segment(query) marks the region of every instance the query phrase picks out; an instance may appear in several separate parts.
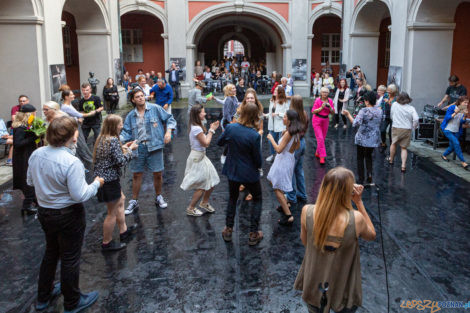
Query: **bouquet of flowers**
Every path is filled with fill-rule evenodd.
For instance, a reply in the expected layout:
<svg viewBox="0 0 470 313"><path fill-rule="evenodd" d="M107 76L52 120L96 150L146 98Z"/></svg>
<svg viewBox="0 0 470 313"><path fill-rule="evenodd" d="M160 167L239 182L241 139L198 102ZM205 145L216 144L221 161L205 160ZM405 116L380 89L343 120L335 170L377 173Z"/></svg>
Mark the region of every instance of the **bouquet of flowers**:
<svg viewBox="0 0 470 313"><path fill-rule="evenodd" d="M40 118L33 115L31 115L28 119L28 123L26 131L31 132L33 132L37 138L35 141L37 145L40 141L42 136L44 136L46 133L47 128L44 121Z"/></svg>

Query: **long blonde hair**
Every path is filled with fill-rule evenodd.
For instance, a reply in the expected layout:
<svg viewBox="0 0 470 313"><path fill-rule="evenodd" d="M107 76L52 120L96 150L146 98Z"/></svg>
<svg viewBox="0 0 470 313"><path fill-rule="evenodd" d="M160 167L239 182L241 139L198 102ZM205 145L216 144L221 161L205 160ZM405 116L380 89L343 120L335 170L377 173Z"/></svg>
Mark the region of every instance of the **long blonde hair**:
<svg viewBox="0 0 470 313"><path fill-rule="evenodd" d="M95 144L93 154L93 162L96 162L96 158L98 153L98 157L107 157L101 153L105 151L102 146L109 145L111 138L115 137L119 139L118 125L122 122L122 118L118 115L114 114L110 114L104 119L99 136L98 137Z"/></svg>
<svg viewBox="0 0 470 313"><path fill-rule="evenodd" d="M28 113L22 112L17 112L15 116L15 119L12 124L12 128L15 128L23 126L27 126L28 122L28 119L32 116L34 112L26 112Z"/></svg>
<svg viewBox="0 0 470 313"><path fill-rule="evenodd" d="M227 97L231 96L232 88L236 86L232 84L228 84L223 88L224 96Z"/></svg>
<svg viewBox="0 0 470 313"><path fill-rule="evenodd" d="M324 177L320 188L315 206L314 221L314 227L313 234L315 247L323 252L324 252L324 247L329 232L335 221L342 211L352 209L351 200L354 182L355 182L354 175L351 171L343 167L337 167L330 170Z"/></svg>

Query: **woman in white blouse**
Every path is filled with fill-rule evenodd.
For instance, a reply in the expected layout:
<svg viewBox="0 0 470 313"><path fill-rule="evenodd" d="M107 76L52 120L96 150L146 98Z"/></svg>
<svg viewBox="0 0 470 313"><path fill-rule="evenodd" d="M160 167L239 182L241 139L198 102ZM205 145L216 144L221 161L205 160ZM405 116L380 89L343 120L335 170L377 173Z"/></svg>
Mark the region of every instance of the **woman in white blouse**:
<svg viewBox="0 0 470 313"><path fill-rule="evenodd" d="M341 114L342 110L343 112L343 106L345 110L347 110L349 101L350 94L350 90L348 87L346 79L342 78L339 82L338 86L336 90L333 102L334 103L335 115L335 128L338 128L339 124L339 119L340 115L341 115L343 123L343 128L346 129L347 127L347 121L346 116Z"/></svg>
<svg viewBox="0 0 470 313"><path fill-rule="evenodd" d="M412 130L417 128L419 121L419 117L414 107L408 104L412 102L412 100L406 92L401 92L394 103L391 108L392 132L392 143L390 147L390 157L387 159L392 166L395 155L397 143L401 148L401 161L402 159L401 172L406 172L407 148L410 144Z"/></svg>
<svg viewBox="0 0 470 313"><path fill-rule="evenodd" d="M283 122L283 119L285 114L289 108L284 88L280 85L275 89L270 101L269 112L264 116L268 118L268 128L269 132L273 137L276 143L278 142L281 134L286 128ZM273 146L270 143L270 156L265 160L268 162L272 162L276 153Z"/></svg>

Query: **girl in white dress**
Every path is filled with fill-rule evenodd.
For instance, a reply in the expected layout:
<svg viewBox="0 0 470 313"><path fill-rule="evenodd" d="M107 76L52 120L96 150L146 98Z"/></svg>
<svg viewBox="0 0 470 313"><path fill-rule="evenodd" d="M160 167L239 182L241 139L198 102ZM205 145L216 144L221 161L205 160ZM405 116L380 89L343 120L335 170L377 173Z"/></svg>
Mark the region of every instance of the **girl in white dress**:
<svg viewBox="0 0 470 313"><path fill-rule="evenodd" d="M278 144L277 145L272 135L268 134L267 138L273 146L277 154L269 172L267 178L271 183L280 205L277 210L282 214L278 224L285 225L291 225L294 219L290 211L285 194L286 193L292 191L292 180L295 163L295 158L294 153L300 146L300 139L299 134L302 129L302 127L298 113L293 110L288 110L284 116L283 121L286 128Z"/></svg>
<svg viewBox="0 0 470 313"><path fill-rule="evenodd" d="M216 170L211 162L207 157L205 153L207 148L210 144L212 137L221 122L217 121L210 125L209 133L205 134L206 130L202 123L205 119L206 114L204 108L199 104L195 104L190 111L190 120L189 124L190 130L189 137L191 148L191 152L187 160L184 178L180 187L184 190L195 190L190 203L186 211L187 214L193 216L200 216L204 213L196 207L197 202L203 197L199 207L207 212L212 213L216 211L209 203L210 196L214 188L220 181L219 177Z"/></svg>

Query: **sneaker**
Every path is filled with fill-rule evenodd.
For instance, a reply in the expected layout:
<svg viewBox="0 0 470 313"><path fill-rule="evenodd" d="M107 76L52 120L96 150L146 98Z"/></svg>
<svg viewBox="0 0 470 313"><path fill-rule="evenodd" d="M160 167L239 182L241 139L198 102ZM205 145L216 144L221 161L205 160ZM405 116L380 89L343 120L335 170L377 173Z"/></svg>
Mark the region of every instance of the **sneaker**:
<svg viewBox="0 0 470 313"><path fill-rule="evenodd" d="M46 302L40 302L38 301L35 307L36 311L41 311L47 309L51 301L61 293L61 286L60 282L55 284L52 293L51 291L50 299Z"/></svg>
<svg viewBox="0 0 470 313"><path fill-rule="evenodd" d="M113 240L112 239L109 243L101 245L102 249L103 252L107 252L116 251L120 250L126 247L126 244L124 243L119 242L119 243Z"/></svg>
<svg viewBox="0 0 470 313"><path fill-rule="evenodd" d="M7 159L7 161L5 163L6 166L12 166L12 159Z"/></svg>
<svg viewBox="0 0 470 313"><path fill-rule="evenodd" d="M259 170L260 177L263 177L263 170L261 167Z"/></svg>
<svg viewBox="0 0 470 313"><path fill-rule="evenodd" d="M272 162L274 158L274 155L271 155L267 157L266 160L268 162Z"/></svg>
<svg viewBox="0 0 470 313"><path fill-rule="evenodd" d="M226 156L222 155L221 154L220 161L222 165L224 165L226 160Z"/></svg>
<svg viewBox="0 0 470 313"><path fill-rule="evenodd" d="M339 124L335 124L334 127L336 130L338 128Z"/></svg>
<svg viewBox="0 0 470 313"><path fill-rule="evenodd" d="M202 201L199 205L199 207L205 210L210 213L214 213L215 212L215 208L208 203L207 204L203 204Z"/></svg>
<svg viewBox="0 0 470 313"><path fill-rule="evenodd" d="M233 229L230 227L225 227L222 233L222 236L225 242L231 242L232 240L232 235Z"/></svg>
<svg viewBox="0 0 470 313"><path fill-rule="evenodd" d="M249 244L251 246L257 245L263 238L263 234L262 231L259 231L255 232L250 232L249 237L248 245Z"/></svg>
<svg viewBox="0 0 470 313"><path fill-rule="evenodd" d="M186 211L187 215L192 216L196 216L196 217L204 215L203 214L203 212L196 208L187 208Z"/></svg>
<svg viewBox="0 0 470 313"><path fill-rule="evenodd" d="M99 295L97 291L93 291L87 294L85 294L81 293L79 302L75 308L71 310L64 310L64 313L77 313L89 307L94 303L95 303L98 298L98 294Z"/></svg>
<svg viewBox="0 0 470 313"><path fill-rule="evenodd" d="M125 210L125 215L128 215L133 213L139 209L139 207L138 200L132 199L129 202L128 206Z"/></svg>
<svg viewBox="0 0 470 313"><path fill-rule="evenodd" d="M129 239L135 232L137 228L137 224L133 224L133 225L127 227L127 229L124 233L120 234L120 241L123 242Z"/></svg>
<svg viewBox="0 0 470 313"><path fill-rule="evenodd" d="M165 201L162 195L157 195L159 196L156 196L155 200L155 204L159 206L159 207L163 209L166 208L167 208L168 204Z"/></svg>
<svg viewBox="0 0 470 313"><path fill-rule="evenodd" d="M349 127L346 125L347 124L343 125L343 129L347 129Z"/></svg>

